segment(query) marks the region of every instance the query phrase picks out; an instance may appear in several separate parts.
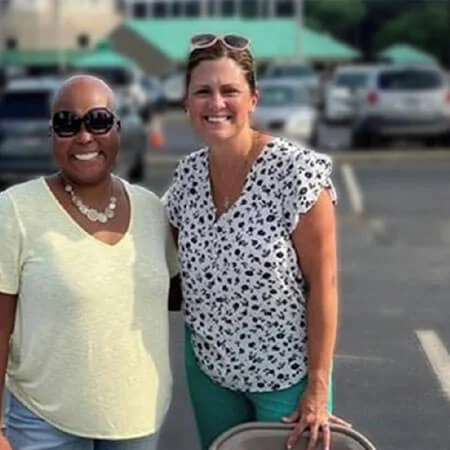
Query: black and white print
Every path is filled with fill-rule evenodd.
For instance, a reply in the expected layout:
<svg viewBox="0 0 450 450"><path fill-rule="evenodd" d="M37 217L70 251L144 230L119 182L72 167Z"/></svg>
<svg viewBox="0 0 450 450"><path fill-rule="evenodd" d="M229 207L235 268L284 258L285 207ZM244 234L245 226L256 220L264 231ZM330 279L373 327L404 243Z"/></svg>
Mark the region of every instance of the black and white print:
<svg viewBox="0 0 450 450"><path fill-rule="evenodd" d="M179 164L167 200L168 219L179 232L179 254L186 322L192 330L192 343L196 357L203 371L222 386L241 391L262 392L288 388L303 378L307 372L306 302L307 287L297 262L297 255L290 237L302 216L314 205L323 189L328 187L334 202L336 197L330 177L332 166L330 158L281 138L275 138L262 151L248 173L241 195L230 209L217 218L210 185L208 148L204 148L188 156Z"/></svg>

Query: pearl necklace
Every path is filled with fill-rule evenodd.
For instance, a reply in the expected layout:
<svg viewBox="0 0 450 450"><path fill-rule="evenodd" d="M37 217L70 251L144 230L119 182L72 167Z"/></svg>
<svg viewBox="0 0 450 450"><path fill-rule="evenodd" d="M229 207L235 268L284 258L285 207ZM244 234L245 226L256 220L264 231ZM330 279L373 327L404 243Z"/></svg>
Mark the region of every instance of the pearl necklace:
<svg viewBox="0 0 450 450"><path fill-rule="evenodd" d="M109 200L108 205L103 211L99 211L84 204L80 197L76 195L72 186L65 180L63 180L64 186L65 191L70 195L72 202L81 214L88 218L91 222L95 222L106 223L115 216L115 212L117 200L116 196L111 196Z"/></svg>

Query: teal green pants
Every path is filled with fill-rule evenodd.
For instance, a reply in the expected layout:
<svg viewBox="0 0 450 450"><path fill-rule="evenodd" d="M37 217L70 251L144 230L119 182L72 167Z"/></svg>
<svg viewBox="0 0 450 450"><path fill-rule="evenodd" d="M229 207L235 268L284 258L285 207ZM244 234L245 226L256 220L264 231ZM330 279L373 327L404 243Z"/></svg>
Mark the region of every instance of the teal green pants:
<svg viewBox="0 0 450 450"><path fill-rule="evenodd" d="M298 407L299 401L306 387L307 382L306 377L290 388L272 392L255 393L234 391L221 386L213 381L201 370L196 361L190 339L190 331L186 326L185 343L185 359L187 382L201 444L202 450L208 450L214 440L221 434L234 426L251 421L272 421L279 422L282 417L290 415ZM333 408L332 387L330 382L329 409L331 413Z"/></svg>

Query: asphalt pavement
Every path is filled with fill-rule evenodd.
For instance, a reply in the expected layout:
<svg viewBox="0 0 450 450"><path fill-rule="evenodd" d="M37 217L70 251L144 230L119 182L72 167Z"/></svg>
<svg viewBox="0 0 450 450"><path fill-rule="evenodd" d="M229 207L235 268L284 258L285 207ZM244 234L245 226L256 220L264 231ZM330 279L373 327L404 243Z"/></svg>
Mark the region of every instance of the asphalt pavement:
<svg viewBox="0 0 450 450"><path fill-rule="evenodd" d="M345 127L327 127L322 124L319 133L319 150L328 152L334 160L333 177L340 201L337 207L340 269L340 323L334 370L336 413L350 421L375 444L378 450L450 450L449 424L450 410L450 209L449 205L450 151L437 151L403 143L381 151L347 152L349 132ZM171 352L174 375L174 397L162 434L159 450L199 450L192 413L184 378L183 357L183 325L180 313L171 313ZM161 196L168 189L177 161L184 155L201 147L202 143L188 125L182 112L171 112L163 123L165 142L163 147L149 150L146 167L146 177L141 183Z"/></svg>
<svg viewBox="0 0 450 450"><path fill-rule="evenodd" d="M348 419L381 450L450 450L449 426L450 406L450 301L450 210L448 201L450 172L450 153L432 153L420 148L385 151L375 157L369 154L355 159L351 153L333 153L340 149L329 146L330 153L336 155L333 176L340 199L338 207L340 269L340 325L334 372L336 413ZM171 321L172 341L172 359L175 377L174 399L161 437L160 450L198 450L192 414L184 380L182 322L179 313L172 313ZM178 121L167 121L165 130L169 141L165 148L149 153L146 186L160 194L169 186L176 159L201 144L186 125ZM332 130L328 138L334 139Z"/></svg>

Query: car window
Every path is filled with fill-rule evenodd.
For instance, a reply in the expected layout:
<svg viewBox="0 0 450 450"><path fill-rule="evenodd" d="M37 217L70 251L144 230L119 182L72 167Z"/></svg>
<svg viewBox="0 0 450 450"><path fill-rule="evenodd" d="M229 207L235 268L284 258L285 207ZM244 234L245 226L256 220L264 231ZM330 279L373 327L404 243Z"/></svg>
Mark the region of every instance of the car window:
<svg viewBox="0 0 450 450"><path fill-rule="evenodd" d="M263 106L292 106L297 105L306 104L308 99L306 93L302 90L289 87L281 86L273 86L269 87L264 87L260 88L260 99L259 103Z"/></svg>
<svg viewBox="0 0 450 450"><path fill-rule="evenodd" d="M379 88L392 91L399 90L426 90L439 88L443 86L444 81L442 77L438 72L429 70L410 69L408 70L403 70L382 72L379 76L378 83Z"/></svg>
<svg viewBox="0 0 450 450"><path fill-rule="evenodd" d="M20 120L39 119L49 119L51 114L51 108L50 103L51 99L49 91L35 92L26 92L6 92L2 95L0 95L0 119Z"/></svg>
<svg viewBox="0 0 450 450"><path fill-rule="evenodd" d="M287 65L285 66L275 66L268 68L267 73L266 71L266 76L271 77L307 77L314 76L314 71L310 67L306 66Z"/></svg>
<svg viewBox="0 0 450 450"><path fill-rule="evenodd" d="M368 78L368 73L341 73L336 75L333 84L338 87L343 87L353 89L364 87L366 85Z"/></svg>

